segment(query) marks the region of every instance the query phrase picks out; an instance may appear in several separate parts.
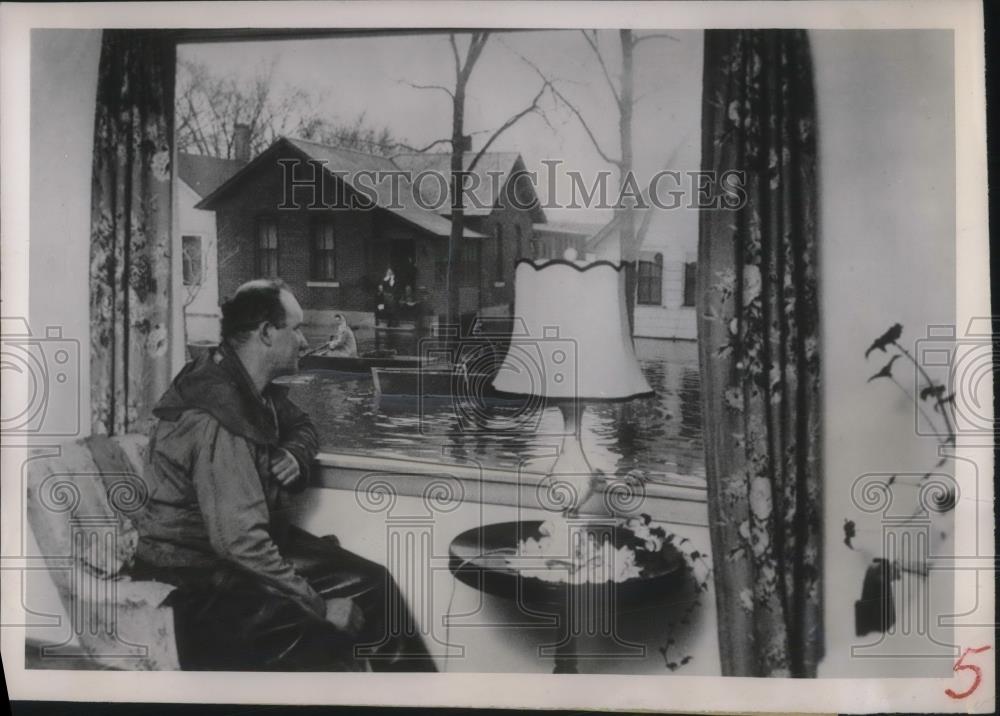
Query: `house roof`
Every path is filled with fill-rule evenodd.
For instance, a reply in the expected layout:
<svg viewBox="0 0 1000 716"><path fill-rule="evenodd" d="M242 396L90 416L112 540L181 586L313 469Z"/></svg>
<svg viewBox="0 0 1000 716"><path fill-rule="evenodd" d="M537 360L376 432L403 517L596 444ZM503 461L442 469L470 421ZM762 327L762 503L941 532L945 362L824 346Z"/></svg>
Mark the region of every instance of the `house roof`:
<svg viewBox="0 0 1000 716"><path fill-rule="evenodd" d="M214 157L184 153L178 153L178 173L180 178L203 199L220 186L247 164L242 160L223 159Z"/></svg>
<svg viewBox="0 0 1000 716"><path fill-rule="evenodd" d="M476 201L469 199L465 202L464 213L468 216L488 216L499 203L502 190L513 173L527 171L519 152L485 152L472 170L476 178L472 187L467 190L467 196L472 195ZM405 153L392 156L392 161L401 169L409 171L413 178L421 172L430 171L449 178L451 169L451 152L432 153ZM520 199L523 205L532 204L532 221L544 222L545 218L531 182L525 181L522 186L531 187L533 197ZM432 202L438 190L436 182L425 181L420 185L421 194L426 204ZM467 170L476 155L475 151L463 154L463 169ZM451 205L445 201L437 212L443 215L450 215Z"/></svg>
<svg viewBox="0 0 1000 716"><path fill-rule="evenodd" d="M694 230L697 231L697 209L691 209L671 210L651 207L637 210L635 229L636 237L641 240L639 247L641 251L652 228L659 235L678 235L691 230L690 225L694 217ZM587 239L586 247L588 251L596 251L608 240L620 241L622 217L617 215Z"/></svg>
<svg viewBox="0 0 1000 716"><path fill-rule="evenodd" d="M368 175L359 191L359 172L399 171L399 167L388 158L295 138L281 137L266 150L200 202L196 207L212 209L250 174L263 164L282 154L296 154L304 160L320 162L328 176L339 179L368 199L374 193L374 204L416 227L435 236L446 237L450 235L451 222L436 213L423 208L416 201L409 181L404 177L398 181L399 190L394 197L392 180L376 182L373 176ZM462 234L467 238L486 238L483 234L466 228Z"/></svg>
<svg viewBox="0 0 1000 716"><path fill-rule="evenodd" d="M538 234L542 235L551 233L560 234L567 234L586 238L590 238L603 229L607 225L603 223L580 222L570 221L552 221L550 222L533 224L533 230Z"/></svg>

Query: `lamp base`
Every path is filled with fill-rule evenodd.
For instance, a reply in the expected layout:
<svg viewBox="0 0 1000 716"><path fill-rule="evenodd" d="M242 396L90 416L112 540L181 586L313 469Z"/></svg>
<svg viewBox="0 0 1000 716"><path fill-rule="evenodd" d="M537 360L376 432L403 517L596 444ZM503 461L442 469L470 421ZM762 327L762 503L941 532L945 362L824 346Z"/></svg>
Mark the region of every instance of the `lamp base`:
<svg viewBox="0 0 1000 716"><path fill-rule="evenodd" d="M593 470L584 453L581 442L581 418L584 408L575 401L567 401L559 404L564 423L564 439L559 454L547 477L556 489L560 488L568 492L568 507L563 511L574 516L594 492L596 478Z"/></svg>

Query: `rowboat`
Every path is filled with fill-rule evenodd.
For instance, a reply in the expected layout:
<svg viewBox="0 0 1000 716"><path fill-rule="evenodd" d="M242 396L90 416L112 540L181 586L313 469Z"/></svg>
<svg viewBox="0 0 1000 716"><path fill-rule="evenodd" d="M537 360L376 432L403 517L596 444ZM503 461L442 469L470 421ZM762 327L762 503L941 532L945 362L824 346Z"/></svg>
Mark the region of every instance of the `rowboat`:
<svg viewBox="0 0 1000 716"><path fill-rule="evenodd" d="M401 368L416 369L425 364L434 362L418 356L376 355L351 357L316 354L299 357L299 368L305 370L324 370L367 374L374 368Z"/></svg>
<svg viewBox="0 0 1000 716"><path fill-rule="evenodd" d="M446 398L462 400L503 399L492 387L492 375L486 372L469 370L464 368L443 364L439 367L430 366L416 367L373 367L371 371L376 397L417 397Z"/></svg>

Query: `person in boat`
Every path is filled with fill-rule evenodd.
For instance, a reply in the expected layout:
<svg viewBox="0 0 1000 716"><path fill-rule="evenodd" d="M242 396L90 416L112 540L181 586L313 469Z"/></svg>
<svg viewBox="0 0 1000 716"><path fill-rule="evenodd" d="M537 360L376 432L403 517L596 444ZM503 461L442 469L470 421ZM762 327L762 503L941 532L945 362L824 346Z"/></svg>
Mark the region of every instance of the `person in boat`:
<svg viewBox="0 0 1000 716"><path fill-rule="evenodd" d="M342 314L338 313L334 315L334 332L331 336L323 352L324 356L345 357L358 357L357 344L355 335Z"/></svg>
<svg viewBox="0 0 1000 716"><path fill-rule="evenodd" d="M306 344L301 328L304 312L283 282L263 279L245 283L222 307L221 346L185 366L157 405L144 468L149 498L134 518L139 536L136 560L130 572L133 579L152 579L176 586L164 603L172 608L178 656L182 669L205 670L340 671L344 670L433 671L434 665L388 570L342 548L335 537L315 537L289 524L288 497L306 486L319 443L311 419L289 399L286 388L271 381L297 371L298 354Z"/></svg>

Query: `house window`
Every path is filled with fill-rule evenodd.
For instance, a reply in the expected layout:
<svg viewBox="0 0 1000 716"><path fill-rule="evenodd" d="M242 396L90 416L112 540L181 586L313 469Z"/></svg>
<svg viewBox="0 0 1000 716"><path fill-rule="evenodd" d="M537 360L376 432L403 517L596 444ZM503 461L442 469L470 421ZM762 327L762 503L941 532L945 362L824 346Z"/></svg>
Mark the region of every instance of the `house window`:
<svg viewBox="0 0 1000 716"><path fill-rule="evenodd" d="M495 228L496 260L495 281L500 282L504 281L505 262L504 241L504 235L503 226L499 224Z"/></svg>
<svg viewBox="0 0 1000 716"><path fill-rule="evenodd" d="M694 307L696 304L696 286L697 266L697 262L690 262L684 264L683 307Z"/></svg>
<svg viewBox="0 0 1000 716"><path fill-rule="evenodd" d="M182 240L182 273L184 286L198 286L202 284L203 278L203 262L202 237L198 235L183 235Z"/></svg>
<svg viewBox="0 0 1000 716"><path fill-rule="evenodd" d="M468 286L478 286L480 282L479 272L480 270L480 246L477 240L465 241L462 253L461 270L461 284Z"/></svg>
<svg viewBox="0 0 1000 716"><path fill-rule="evenodd" d="M278 277L278 232L276 219L268 217L261 217L257 223L257 240L256 244L257 272L258 277Z"/></svg>
<svg viewBox="0 0 1000 716"><path fill-rule="evenodd" d="M637 284L637 303L645 305L661 305L663 261L662 254L657 253L653 261L639 261Z"/></svg>
<svg viewBox="0 0 1000 716"><path fill-rule="evenodd" d="M312 228L311 278L315 281L337 281L334 227L332 220L317 221Z"/></svg>

